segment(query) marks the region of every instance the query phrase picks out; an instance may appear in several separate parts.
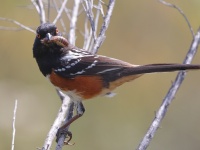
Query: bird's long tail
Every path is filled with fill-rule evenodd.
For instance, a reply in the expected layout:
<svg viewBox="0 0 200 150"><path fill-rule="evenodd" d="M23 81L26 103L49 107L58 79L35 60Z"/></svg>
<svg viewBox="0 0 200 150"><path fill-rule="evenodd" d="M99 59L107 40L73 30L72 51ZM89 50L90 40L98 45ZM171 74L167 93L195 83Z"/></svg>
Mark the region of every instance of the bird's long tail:
<svg viewBox="0 0 200 150"><path fill-rule="evenodd" d="M132 67L132 69L125 69L122 74L126 76L129 75L133 75L149 73L160 72L170 72L182 70L191 70L200 69L200 65L186 64L150 64L146 65L143 65L135 67Z"/></svg>
<svg viewBox="0 0 200 150"><path fill-rule="evenodd" d="M200 69L200 65L186 64L150 64L146 65L134 66L132 67L124 68L124 70L118 73L112 75L112 77L108 78L107 76L107 79L109 82L114 84L113 87L119 86L120 85L124 83L135 79L139 77L144 74L148 73L165 72L170 72L182 70L191 70Z"/></svg>

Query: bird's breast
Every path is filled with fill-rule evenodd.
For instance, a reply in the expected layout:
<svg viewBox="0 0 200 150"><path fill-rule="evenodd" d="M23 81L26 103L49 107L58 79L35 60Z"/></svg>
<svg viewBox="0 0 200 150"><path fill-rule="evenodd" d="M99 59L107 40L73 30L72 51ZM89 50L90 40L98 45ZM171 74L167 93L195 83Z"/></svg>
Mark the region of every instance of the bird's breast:
<svg viewBox="0 0 200 150"><path fill-rule="evenodd" d="M77 76L73 78L68 78L57 75L53 70L52 73L47 76L47 77L53 85L63 91L70 96L74 98L83 100L90 99L101 94L104 85L101 77L99 76Z"/></svg>

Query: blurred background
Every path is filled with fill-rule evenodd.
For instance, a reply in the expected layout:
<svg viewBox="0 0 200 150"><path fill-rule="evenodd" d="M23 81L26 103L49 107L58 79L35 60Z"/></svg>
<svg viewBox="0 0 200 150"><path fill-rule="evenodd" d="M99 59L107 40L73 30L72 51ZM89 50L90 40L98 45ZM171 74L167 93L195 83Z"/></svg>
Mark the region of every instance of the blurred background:
<svg viewBox="0 0 200 150"><path fill-rule="evenodd" d="M36 63L32 55L32 47L35 35L28 31L6 31L0 30L0 67L1 71L0 76L0 150L10 149L12 136L12 122L14 103L16 98L18 101L18 106L16 124L16 135L15 150L35 149L42 146L46 136L56 116L61 103L54 89L42 75L39 71ZM152 74L144 76L132 82L123 85L114 91L118 94L113 98L100 97L93 100L84 102L86 111L83 117L71 125L70 130L73 134L72 142L77 143L73 146L67 146L63 149L80 150L93 149L98 150L107 149L112 150L131 149L135 149L151 123L156 111L159 107L177 73ZM117 58L136 64L161 63L182 63L192 41L192 37L186 22L177 10L164 6L156 0L128 0L124 1L117 1L114 10L108 31L106 33L107 38L99 51L99 54ZM200 71L190 71L187 75L173 102L156 135L150 145L149 150L193 150L200 149L200 83ZM14 19L22 23L35 29L39 24L39 18L30 0L7 0L1 1L0 12L1 17ZM200 0L171 1L182 9L196 32L200 24ZM76 42L78 47L82 47L82 38L78 33ZM14 27L13 24L0 21L0 26ZM193 62L200 64L200 54L198 52ZM52 18L55 17L52 10ZM73 4L73 0L68 2Z"/></svg>

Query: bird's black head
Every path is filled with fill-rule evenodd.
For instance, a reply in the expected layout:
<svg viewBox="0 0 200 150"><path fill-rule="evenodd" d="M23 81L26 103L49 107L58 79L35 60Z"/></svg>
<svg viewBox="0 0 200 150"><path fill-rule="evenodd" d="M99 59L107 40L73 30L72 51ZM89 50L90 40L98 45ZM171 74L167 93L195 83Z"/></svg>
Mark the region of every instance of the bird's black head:
<svg viewBox="0 0 200 150"><path fill-rule="evenodd" d="M45 55L47 54L45 53L54 52L52 51L56 50L56 45L47 45L42 42L47 36L47 35L51 34L53 36L61 35L61 33L60 33L55 25L50 23L45 23L41 25L37 28L36 33L35 41L33 47L33 54L35 58Z"/></svg>
<svg viewBox="0 0 200 150"><path fill-rule="evenodd" d="M36 35L33 47L33 55L37 62L41 72L46 76L47 74L51 73L52 69L53 68L54 68L62 53L61 50L62 47L53 42L49 43L45 43L44 41L46 38L47 40L49 36L59 36L61 35L58 31L57 27L53 24L49 23L44 23L38 27L36 31Z"/></svg>
<svg viewBox="0 0 200 150"><path fill-rule="evenodd" d="M41 39L45 38L47 33L49 33L54 36L58 35L58 32L59 34L57 27L53 24L49 23L45 23L41 25L37 28L36 33L36 35L37 33L36 38Z"/></svg>

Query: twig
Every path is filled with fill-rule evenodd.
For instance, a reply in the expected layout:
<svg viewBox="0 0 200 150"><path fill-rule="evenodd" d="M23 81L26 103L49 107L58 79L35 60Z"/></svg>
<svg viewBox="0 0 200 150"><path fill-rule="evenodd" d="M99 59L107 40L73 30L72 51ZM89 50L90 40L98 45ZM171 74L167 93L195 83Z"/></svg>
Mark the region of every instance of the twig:
<svg viewBox="0 0 200 150"><path fill-rule="evenodd" d="M153 121L146 134L143 138L138 147L137 150L146 150L146 149L150 143L155 134L155 133L159 127L159 126L165 115L169 106L173 99L180 86L184 79L186 75L186 72L182 71L180 72L179 72L174 82L170 88L167 94L163 100L163 102L160 107L156 114L156 115ZM193 37L193 41L192 42L189 50L183 63L186 64L190 64L194 56L197 51L198 45L200 41L200 28L198 31L195 35L191 26L187 18L183 12L180 8L173 4L168 3L162 0L158 0L165 5L172 7L178 10L182 15L186 21L189 27Z"/></svg>
<svg viewBox="0 0 200 150"><path fill-rule="evenodd" d="M63 2L59 11L56 17L53 22L53 24L56 24L58 20L61 16L63 11L65 8L65 6L68 0L64 0L64 2Z"/></svg>
<svg viewBox="0 0 200 150"><path fill-rule="evenodd" d="M100 14L100 11L102 15L104 18L103 10L102 9L101 0L99 0L98 3L96 16L95 21L95 29L99 28L98 27L98 23Z"/></svg>
<svg viewBox="0 0 200 150"><path fill-rule="evenodd" d="M174 82L170 88L168 92L163 101L163 102L160 107L156 114L156 115L153 121L146 134L139 145L137 149L138 150L146 150L146 149L150 143L150 142L154 136L158 128L166 113L168 108L174 97L184 79L186 75L186 72L184 71L180 71L182 72L179 72ZM197 51L199 42L200 42L200 29L199 29L192 42L189 50L183 63L186 64L190 64L193 58Z"/></svg>
<svg viewBox="0 0 200 150"><path fill-rule="evenodd" d="M69 20L71 20L71 16L70 13L71 11L66 8L66 5L64 9L64 10ZM63 1L59 0L60 2L61 4L62 2Z"/></svg>
<svg viewBox="0 0 200 150"><path fill-rule="evenodd" d="M48 134L43 147L42 150L50 150L53 140L55 137L58 130L65 118L66 114L68 115L66 116L70 116L69 114L71 110L72 103L73 103L67 95L59 95L63 98L65 98L62 101L62 105L59 111L55 121L54 121L53 125L50 130Z"/></svg>
<svg viewBox="0 0 200 150"><path fill-rule="evenodd" d="M0 17L0 20L10 22L15 24L22 28L31 32L35 33L36 32L32 29L22 24L17 21L12 19L4 18Z"/></svg>
<svg viewBox="0 0 200 150"><path fill-rule="evenodd" d="M97 33L98 24L100 13L101 12L103 18L104 16L104 15L101 3L103 2L100 0L98 2L98 6L94 6L96 5L92 6L97 9L96 15L94 19L95 19L94 24L94 29L95 29L92 33L92 30L89 31L93 34L93 39L91 40L90 38L91 43L90 41L90 48L89 46L88 51L90 51L91 52L94 46L94 43L96 43ZM91 34L90 37L91 38L92 38Z"/></svg>
<svg viewBox="0 0 200 150"><path fill-rule="evenodd" d="M35 0L35 3L33 3L37 10L38 9L39 9L38 13L40 17L40 24L42 24L46 22L45 16L45 12L42 0ZM36 5L35 6L35 4L36 4Z"/></svg>
<svg viewBox="0 0 200 150"><path fill-rule="evenodd" d="M109 0L108 9L104 19L104 21L101 28L100 32L97 38L94 46L92 50L92 53L95 54L96 54L99 48L102 44L105 38L105 33L109 25L110 20L113 10L115 4L115 0Z"/></svg>
<svg viewBox="0 0 200 150"><path fill-rule="evenodd" d="M0 26L0 30L4 30L13 31L20 31L25 29L22 28L10 27L6 27Z"/></svg>
<svg viewBox="0 0 200 150"><path fill-rule="evenodd" d="M48 4L47 15L47 22L51 21L50 20L50 12L51 0L48 0Z"/></svg>
<svg viewBox="0 0 200 150"><path fill-rule="evenodd" d="M64 144L66 137L66 133L63 133L59 138L56 146L56 150L62 150L62 148L64 145ZM71 119L73 115L74 104L72 101L71 104L69 106L68 110L66 114L66 117L64 123L65 124ZM69 126L64 130L67 132L69 128Z"/></svg>
<svg viewBox="0 0 200 150"><path fill-rule="evenodd" d="M66 115L64 121L63 125L64 124L65 124L71 119L73 115L74 103L73 101L70 101L69 106L67 110ZM59 138L56 146L56 150L62 150L62 148L64 144L66 136L66 134L69 128L69 126L65 129L66 133L63 133ZM65 99L66 95L65 94L58 90L56 90L58 95L59 95L59 96L61 100Z"/></svg>
<svg viewBox="0 0 200 150"><path fill-rule="evenodd" d="M14 150L15 136L16 129L15 128L16 115L17 109L17 100L15 100L15 104L13 116L13 122L12 129L13 127L12 141L12 145L11 150Z"/></svg>
<svg viewBox="0 0 200 150"><path fill-rule="evenodd" d="M60 18L60 22L62 26L65 33L67 32L67 30L64 22L62 18ZM57 4L55 0L53 0L53 3L58 14L59 10Z"/></svg>
<svg viewBox="0 0 200 150"><path fill-rule="evenodd" d="M158 1L165 5L170 7L174 8L179 11L179 12L184 18L189 28L193 38L194 38L195 34L191 25L188 19L184 13L179 7L174 4L169 3L163 0L160 0Z"/></svg>
<svg viewBox="0 0 200 150"><path fill-rule="evenodd" d="M85 11L89 21L90 21L91 28L94 41L95 39L96 41L96 33L95 35L96 31L94 19L94 15L92 11L93 5L92 1L86 0L84 0L85 4L85 6L83 2L82 1L82 5Z"/></svg>
<svg viewBox="0 0 200 150"><path fill-rule="evenodd" d="M92 28L88 29L88 18L85 18L85 22L84 26L85 30L84 35L84 40L83 49L89 50L87 49L89 49L89 45L92 37L92 29L90 29Z"/></svg>
<svg viewBox="0 0 200 150"><path fill-rule="evenodd" d="M75 39L75 33L76 25L78 14L80 2L80 0L75 0L74 2L74 6L72 12L72 16L70 21L70 25L69 38L69 43L73 44L74 45L75 45L75 41L76 37Z"/></svg>
<svg viewBox="0 0 200 150"><path fill-rule="evenodd" d="M35 7L38 13L39 15L40 13L40 9L35 0L31 0L31 1Z"/></svg>

